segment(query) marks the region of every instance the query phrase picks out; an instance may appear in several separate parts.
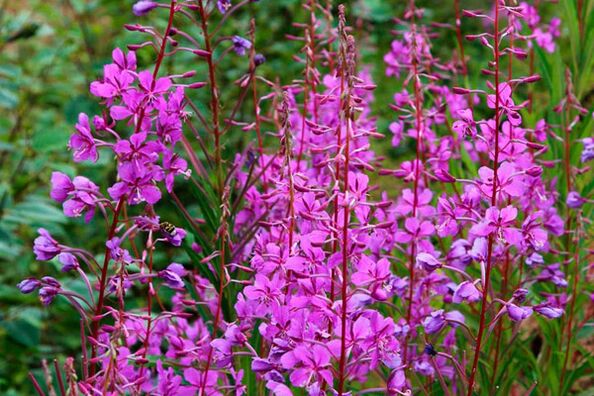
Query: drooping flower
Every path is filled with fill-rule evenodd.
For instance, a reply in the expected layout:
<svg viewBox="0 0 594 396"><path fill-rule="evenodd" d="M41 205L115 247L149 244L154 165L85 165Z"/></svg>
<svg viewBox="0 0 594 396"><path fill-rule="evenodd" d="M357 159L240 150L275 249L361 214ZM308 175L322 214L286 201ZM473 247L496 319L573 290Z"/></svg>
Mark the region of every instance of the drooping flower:
<svg viewBox="0 0 594 396"><path fill-rule="evenodd" d="M158 6L158 3L157 3L153 1L141 0L142 1L138 1L133 5L132 9L133 13L137 16L143 16L147 14Z"/></svg>
<svg viewBox="0 0 594 396"><path fill-rule="evenodd" d="M48 231L43 228L39 228L38 231L39 235L34 241L34 247L33 249L36 255L37 260L45 261L50 260L59 254L62 250L56 240L52 238Z"/></svg>

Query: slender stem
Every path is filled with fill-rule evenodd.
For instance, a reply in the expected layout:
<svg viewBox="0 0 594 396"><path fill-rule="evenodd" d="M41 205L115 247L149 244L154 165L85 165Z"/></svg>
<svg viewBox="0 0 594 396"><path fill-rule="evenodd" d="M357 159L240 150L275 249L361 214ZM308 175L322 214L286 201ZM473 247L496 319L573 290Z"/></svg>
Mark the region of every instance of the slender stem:
<svg viewBox="0 0 594 396"><path fill-rule="evenodd" d="M225 235L222 235L220 241L221 248L219 256L220 260L218 293L217 300L217 306L213 326L213 333L212 338L215 337L220 322L220 318L222 313L223 293L225 285L225 253L226 245L225 243L226 239ZM208 374L212 360L212 357L214 348L209 345L209 350L205 369L202 380L199 395L205 395Z"/></svg>
<svg viewBox="0 0 594 396"><path fill-rule="evenodd" d="M579 248L580 234L579 236L580 227L579 222L576 227L574 254L574 270L572 275L573 279L572 285L571 300L569 310L569 317L566 326L565 334L567 334L563 365L562 371L560 377L559 388L559 392L561 392L563 388L566 373L568 365L569 357L571 354L571 342L573 338L573 334L574 326L571 325L574 321L575 311L575 306L578 295L577 291L579 282L580 268L580 259ZM579 216L577 218L579 221Z"/></svg>
<svg viewBox="0 0 594 396"><path fill-rule="evenodd" d="M66 393L60 368L59 367L57 359L53 359L54 368L61 395L62 396L66 396Z"/></svg>
<svg viewBox="0 0 594 396"><path fill-rule="evenodd" d="M460 58L460 62L462 69L462 75L467 75L467 67L465 61L465 57L461 28L460 7L459 0L454 0L455 16L455 27L459 53Z"/></svg>
<svg viewBox="0 0 594 396"><path fill-rule="evenodd" d="M349 88L347 92L345 107L345 116L346 128L343 177L344 181L343 223L342 232L342 256L341 271L342 275L341 294L342 303L341 316L341 349L339 367L339 374L338 395L342 396L346 377L345 367L346 363L346 333L347 305L348 263L349 235L348 230L350 210L348 204L349 176L350 146L352 119L350 99L350 88L351 82L348 82ZM347 75L347 79L352 77ZM348 65L343 65L348 68Z"/></svg>
<svg viewBox="0 0 594 396"><path fill-rule="evenodd" d="M104 260L101 273L99 288L99 293L96 307L94 317L92 320L92 337L96 340L98 339L98 335L100 320L100 316L103 312L108 265L111 257L111 253L110 249L106 247L104 256ZM112 222L108 233L107 240L110 240L114 237L118 222L119 215L123 206L125 203L125 196L119 200L114 213ZM92 363L96 357L97 347L96 343L93 343L91 350L91 361ZM91 363L91 378L95 372L95 364Z"/></svg>
<svg viewBox="0 0 594 396"><path fill-rule="evenodd" d="M215 140L215 159L217 181L217 185L220 192L222 192L223 188L221 148L220 137L219 114L219 97L215 73L215 66L213 61L213 57L211 41L211 37L208 31L208 16L205 9L204 0L199 0L199 11L201 19L201 26L204 37L205 49L208 54L206 57L208 68L209 83L211 91L211 102L210 104L212 115L213 128L212 128Z"/></svg>
<svg viewBox="0 0 594 396"><path fill-rule="evenodd" d="M40 385L37 380L31 372L29 372L28 375L35 389L39 396L45 396L45 394L41 388Z"/></svg>
<svg viewBox="0 0 594 396"><path fill-rule="evenodd" d="M416 26L414 22L414 9L415 5L413 0L411 3L411 12L413 16L411 29L413 33L413 37L412 44L413 48L411 61L413 70L413 79L415 99L415 120L416 142L416 153L414 169L413 194L412 217L417 217L419 183L420 173L420 166L422 159L423 146L422 137L422 99L421 84L419 76L419 63L417 47L417 35ZM415 240L413 240L410 247L409 266L409 282L406 319L408 325L412 328L411 324L415 276L415 260L417 245ZM408 359L408 348L409 334L407 333L405 343L403 360L406 365Z"/></svg>
<svg viewBox="0 0 594 396"><path fill-rule="evenodd" d="M491 206L497 206L497 201L498 166L499 156L499 136L500 114L499 70L499 9L499 0L496 0L494 23L494 52L495 74L495 130L494 167L493 185L491 201ZM485 328L486 320L487 298L489 294L491 269L493 258L493 247L494 241L493 234L490 234L488 241L487 264L485 274L485 283L483 287L479 328L476 340L473 363L469 380L468 391L467 396L472 396L482 343L482 339Z"/></svg>

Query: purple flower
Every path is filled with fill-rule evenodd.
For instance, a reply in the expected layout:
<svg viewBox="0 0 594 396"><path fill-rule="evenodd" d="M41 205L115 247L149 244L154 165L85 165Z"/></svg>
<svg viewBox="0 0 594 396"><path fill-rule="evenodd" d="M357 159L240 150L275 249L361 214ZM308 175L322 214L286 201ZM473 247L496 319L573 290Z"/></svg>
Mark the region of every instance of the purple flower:
<svg viewBox="0 0 594 396"><path fill-rule="evenodd" d="M416 257L416 261L417 265L423 267L426 271L431 272L437 269L442 267L441 262L433 256L427 253L419 253Z"/></svg>
<svg viewBox="0 0 594 396"><path fill-rule="evenodd" d="M497 180L498 178L496 193L498 199L510 197L518 197L523 194L524 188L516 173L515 168L510 162L503 162L498 169ZM479 175L481 179L480 188L481 192L490 199L492 197L494 176L493 170L487 167L481 167L479 170Z"/></svg>
<svg viewBox="0 0 594 396"><path fill-rule="evenodd" d="M63 265L61 269L62 272L68 272L75 269L79 268L79 264L77 259L73 254L69 253L60 253L57 257L58 259Z"/></svg>
<svg viewBox="0 0 594 396"><path fill-rule="evenodd" d="M536 312L541 315L549 319L554 319L559 317L563 315L564 309L554 306L548 302L543 303L533 307Z"/></svg>
<svg viewBox="0 0 594 396"><path fill-rule="evenodd" d="M41 282L40 281L36 279L31 277L32 278L27 278L18 283L17 286L21 293L26 294L28 294L34 291L41 286Z"/></svg>
<svg viewBox="0 0 594 396"><path fill-rule="evenodd" d="M228 9L232 6L231 1L232 0L217 0L217 7L222 14L225 14Z"/></svg>
<svg viewBox="0 0 594 396"><path fill-rule="evenodd" d="M432 223L428 221L421 221L415 217L410 217L405 219L405 231L398 230L393 238L397 242L407 244L414 240L420 238L424 238L430 236L434 233L435 229Z"/></svg>
<svg viewBox="0 0 594 396"><path fill-rule="evenodd" d="M137 66L136 55L135 51L130 51L126 54L119 48L115 48L112 52L112 58L114 62L118 67L121 71L127 70L131 71L135 71Z"/></svg>
<svg viewBox="0 0 594 396"><path fill-rule="evenodd" d="M85 177L77 176L71 181L67 175L59 172L53 172L51 180L52 186L50 196L57 201L63 203L64 214L69 217L77 217L86 212L85 221L89 222L93 217L97 203L97 196L100 194L98 186Z"/></svg>
<svg viewBox="0 0 594 396"><path fill-rule="evenodd" d="M419 215L427 217L431 216L435 213L435 209L431 205L433 194L430 189L425 189L419 192L418 193L416 199L412 190L408 189L404 189L402 193L402 197L396 207L396 211L399 215L405 216L412 212L415 205Z"/></svg>
<svg viewBox="0 0 594 396"><path fill-rule="evenodd" d="M406 386L406 379L404 370L400 369L396 369L391 372L389 377L387 386L388 390L388 394L391 396L402 395L402 392Z"/></svg>
<svg viewBox="0 0 594 396"><path fill-rule="evenodd" d="M434 334L439 332L445 327L446 323L444 312L444 310L438 310L437 311L433 311L430 315L425 318L423 322L423 326L427 334Z"/></svg>
<svg viewBox="0 0 594 396"><path fill-rule="evenodd" d="M48 305L52 303L55 298L59 293L61 289L61 284L55 279L51 277L47 276L41 279L41 288L39 291L39 296L41 301L43 305Z"/></svg>
<svg viewBox="0 0 594 396"><path fill-rule="evenodd" d="M464 300L470 303L478 301L481 299L481 293L476 287L474 283L469 281L464 281L459 285L454 292L453 299L452 301L455 303L462 303Z"/></svg>
<svg viewBox="0 0 594 396"><path fill-rule="evenodd" d="M581 155L581 162L585 163L593 159L594 159L594 138L590 137L591 138L586 138L582 139L582 143L584 147L582 152Z"/></svg>
<svg viewBox="0 0 594 396"><path fill-rule="evenodd" d="M172 232L166 231L168 230L161 229L162 234L164 235L168 242L172 244L174 246L181 246L181 244L187 234L187 232L182 228L175 227Z"/></svg>
<svg viewBox="0 0 594 396"><path fill-rule="evenodd" d="M72 135L69 142L69 148L74 151L73 159L77 162L88 160L96 163L98 156L94 138L92 135L88 117L85 113L79 113L78 123L75 126L77 132Z"/></svg>
<svg viewBox="0 0 594 396"><path fill-rule="evenodd" d="M566 201L566 203L568 207L573 209L577 209L581 208L581 206L588 201L588 200L582 197L581 197L579 193L575 191L571 191L568 195Z"/></svg>
<svg viewBox="0 0 594 396"><path fill-rule="evenodd" d="M166 150L163 155L163 168L165 172L165 183L167 191L170 192L173 190L174 178L177 175L183 175L189 178L189 172L187 168L187 162L176 154L168 150Z"/></svg>
<svg viewBox="0 0 594 396"><path fill-rule="evenodd" d="M532 266L544 264L544 260L543 256L537 253L532 253L531 255L526 258L525 262L528 266L532 267Z"/></svg>
<svg viewBox="0 0 594 396"><path fill-rule="evenodd" d="M472 109L458 110L458 115L460 119L454 122L451 128L461 136L474 138L477 134L476 123L473 117Z"/></svg>
<svg viewBox="0 0 594 396"><path fill-rule="evenodd" d="M161 192L154 184L156 180L162 179L157 171L143 166L139 167L129 162L119 165L118 172L122 181L116 183L108 189L110 196L115 200L119 200L121 197L126 196L129 204L134 205L145 201L150 204L154 204L160 200L161 196Z"/></svg>
<svg viewBox="0 0 594 396"><path fill-rule="evenodd" d="M318 344L314 344L310 347L300 346L282 356L281 361L282 366L286 369L292 369L290 376L291 383L295 386L302 387L308 385L313 378L316 381L324 381L328 384L332 385L333 381L333 376L331 371L330 358L330 354L327 348Z"/></svg>
<svg viewBox="0 0 594 396"><path fill-rule="evenodd" d="M173 289L179 290L184 289L184 283L179 274L168 268L159 272L158 275L161 279L163 279L165 284L169 287Z"/></svg>
<svg viewBox="0 0 594 396"><path fill-rule="evenodd" d="M515 290L513 294L513 296L514 300L521 303L522 301L523 303L525 299L529 292L528 290L523 288L518 288L520 289Z"/></svg>
<svg viewBox="0 0 594 396"><path fill-rule="evenodd" d="M245 55L247 50L251 49L252 43L248 40L237 35L232 37L233 49L238 55L243 56Z"/></svg>
<svg viewBox="0 0 594 396"><path fill-rule="evenodd" d="M118 237L114 237L106 242L106 246L109 250L112 259L119 262L129 263L132 262L132 258L128 251L120 247L122 240Z"/></svg>
<svg viewBox="0 0 594 396"><path fill-rule="evenodd" d="M33 249L37 260L45 261L50 260L56 256L61 252L61 248L59 246L57 241L52 238L48 231L43 228L38 229L39 236L34 241L34 247Z"/></svg>
<svg viewBox="0 0 594 396"><path fill-rule="evenodd" d="M525 319L531 315L533 311L534 310L530 307L522 307L509 303L511 304L507 304L506 309L509 316L512 321L521 321Z"/></svg>
<svg viewBox="0 0 594 396"><path fill-rule="evenodd" d="M376 262L363 254L357 264L357 272L352 274L351 280L355 285L360 286L369 285L368 288L370 290L372 297L378 300L383 301L388 298L388 293L384 286L389 281L392 276L390 269L390 262L386 259L381 259Z"/></svg>
<svg viewBox="0 0 594 396"><path fill-rule="evenodd" d="M133 13L137 16L143 16L147 14L155 8L158 7L158 3L152 1L140 0L142 1L138 1L133 5L132 9Z"/></svg>
<svg viewBox="0 0 594 396"><path fill-rule="evenodd" d="M555 285L559 287L567 287L568 284L563 271L560 270L560 264L557 263L544 267L536 279L540 281L550 281Z"/></svg>
<svg viewBox="0 0 594 396"><path fill-rule="evenodd" d="M533 36L538 46L546 50L547 52L552 53L555 51L555 45L552 34L539 28L535 28L533 32Z"/></svg>
<svg viewBox="0 0 594 396"><path fill-rule="evenodd" d="M68 197L69 193L74 190L74 186L70 178L66 174L59 172L53 172L51 178L51 186L50 197L58 202L64 202Z"/></svg>
<svg viewBox="0 0 594 396"><path fill-rule="evenodd" d="M522 235L519 230L514 227L517 214L517 209L510 205L500 210L494 206L487 209L484 220L471 228L470 232L475 235L481 237L485 237L491 234L495 234L499 239L516 246L522 241Z"/></svg>
<svg viewBox="0 0 594 396"><path fill-rule="evenodd" d="M259 53L254 56L254 62L256 66L259 66L265 63L266 61L266 59L264 55Z"/></svg>

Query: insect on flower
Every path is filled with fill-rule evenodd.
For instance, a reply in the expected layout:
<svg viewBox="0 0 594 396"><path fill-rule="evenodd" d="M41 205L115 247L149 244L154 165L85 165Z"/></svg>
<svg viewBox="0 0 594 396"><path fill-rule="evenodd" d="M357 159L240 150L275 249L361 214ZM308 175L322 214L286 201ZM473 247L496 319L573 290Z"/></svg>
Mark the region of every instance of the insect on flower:
<svg viewBox="0 0 594 396"><path fill-rule="evenodd" d="M172 224L168 222L161 222L159 225L161 231L169 235L170 236L175 236L177 232L177 228Z"/></svg>

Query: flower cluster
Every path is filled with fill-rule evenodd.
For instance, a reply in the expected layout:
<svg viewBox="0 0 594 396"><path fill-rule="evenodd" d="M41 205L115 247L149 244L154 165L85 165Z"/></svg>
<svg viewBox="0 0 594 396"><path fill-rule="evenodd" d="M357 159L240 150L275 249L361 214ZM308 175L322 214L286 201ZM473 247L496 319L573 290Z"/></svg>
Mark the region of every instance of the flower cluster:
<svg viewBox="0 0 594 396"><path fill-rule="evenodd" d="M138 0L131 11L141 18L161 8L170 11L165 31L136 23L125 28L150 36L146 42L115 50L100 79L90 84L90 91L105 108L101 115L80 115L69 144L75 162L97 162L100 155L115 158L116 178L106 185L59 172L51 174L51 196L70 218L82 216L88 224L100 212L106 223L104 252L92 252L62 244L42 228L32 247L39 261L58 260L62 270L79 276L87 287L85 296L51 276L25 279L17 285L23 294L38 291L42 303L47 306L60 295L81 314L81 376L69 375L69 386L85 394L224 395L228 394L321 395L380 394L409 395L433 381L447 393L495 392L476 380L481 358L495 357L491 366L483 368L495 379L504 375L502 343L514 343L522 325L538 316L541 322L559 318L567 311L570 340L580 273L580 251L572 246L584 232L583 208L594 201L580 191L578 178L587 172L594 148L592 138L582 138L581 169L571 163L570 135L587 111L578 103L568 71L565 97L554 109L563 123L533 117L533 84L540 80L531 61L528 76L515 76L513 66L534 51L534 44L554 53L561 23L555 17L545 27L534 5L496 2L491 12L464 10L463 16L482 20L488 32L467 35L489 56L481 89L461 85L476 64L465 64L460 25L434 24L438 29L456 29L460 55L441 60L431 42L440 34L423 24L424 11L409 3L384 61L387 80L399 87L389 107L394 112L386 136L378 131L374 114L376 89L369 66L361 65L355 39L348 27L344 5L338 8L338 27L333 27L331 10L312 0L304 6L309 21L297 25L304 33L290 38L303 43L303 78L284 86L258 75L265 56L256 52L256 23L252 20L248 35L219 36L221 25L248 1L197 1L162 3ZM238 97L229 110L221 103L221 68L229 55L242 64L242 75L235 80ZM162 61L181 52L194 57L201 67L162 77ZM228 159L223 140L235 130L255 143ZM390 167L374 149L374 141L384 139L405 155ZM142 70L135 54L147 47L157 49L154 67ZM178 227L160 218L166 205L173 203L187 227ZM550 160L550 146L563 141L563 161ZM558 179L549 175L563 165L565 192L560 192ZM209 99L203 106L194 104L196 90ZM564 373L571 353L566 341ZM206 81L182 83L199 75Z"/></svg>

